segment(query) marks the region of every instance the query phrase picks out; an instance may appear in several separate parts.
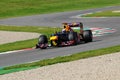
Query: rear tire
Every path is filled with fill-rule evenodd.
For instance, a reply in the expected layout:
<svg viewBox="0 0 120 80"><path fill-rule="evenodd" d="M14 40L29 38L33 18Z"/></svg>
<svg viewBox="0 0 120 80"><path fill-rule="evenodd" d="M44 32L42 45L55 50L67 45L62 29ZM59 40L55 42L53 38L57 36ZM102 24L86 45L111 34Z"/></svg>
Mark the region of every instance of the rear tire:
<svg viewBox="0 0 120 80"><path fill-rule="evenodd" d="M85 30L83 33L83 35L85 43L90 42L92 42L93 37L92 32L91 30Z"/></svg>

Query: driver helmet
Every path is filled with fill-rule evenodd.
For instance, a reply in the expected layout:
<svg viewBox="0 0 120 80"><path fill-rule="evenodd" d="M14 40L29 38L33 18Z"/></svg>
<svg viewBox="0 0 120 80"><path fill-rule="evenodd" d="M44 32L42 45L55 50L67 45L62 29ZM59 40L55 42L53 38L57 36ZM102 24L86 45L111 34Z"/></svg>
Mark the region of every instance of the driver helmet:
<svg viewBox="0 0 120 80"><path fill-rule="evenodd" d="M65 28L66 31L70 31L70 26L68 25L66 25Z"/></svg>

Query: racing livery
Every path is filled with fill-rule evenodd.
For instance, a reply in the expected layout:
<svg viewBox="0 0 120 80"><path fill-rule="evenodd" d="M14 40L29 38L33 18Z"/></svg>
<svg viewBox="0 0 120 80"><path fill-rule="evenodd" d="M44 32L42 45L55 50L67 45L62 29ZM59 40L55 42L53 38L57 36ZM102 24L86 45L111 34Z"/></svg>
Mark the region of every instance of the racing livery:
<svg viewBox="0 0 120 80"><path fill-rule="evenodd" d="M40 37L38 39L38 44L36 44L36 48L46 49L48 46L49 44L50 46L48 47L53 47L68 46L75 45L80 43L81 42L86 42L84 43L91 42L92 42L93 37L92 32L91 30L83 30L83 23L79 22L76 22L72 23L63 23L64 27L62 30L62 31L54 33L55 34L51 34L50 39L49 37L49 41L46 35L40 35ZM79 30L81 31L77 32L72 29L74 27L78 27L81 29ZM50 44L47 43L50 42Z"/></svg>

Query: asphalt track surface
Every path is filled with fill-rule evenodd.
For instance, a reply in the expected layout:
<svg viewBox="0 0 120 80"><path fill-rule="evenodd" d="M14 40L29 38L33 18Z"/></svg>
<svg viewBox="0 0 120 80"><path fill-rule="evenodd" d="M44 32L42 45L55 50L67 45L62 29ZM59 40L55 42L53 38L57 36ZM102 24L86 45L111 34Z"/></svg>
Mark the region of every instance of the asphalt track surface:
<svg viewBox="0 0 120 80"><path fill-rule="evenodd" d="M97 49L103 48L111 46L118 45L120 44L120 19L119 17L103 18L76 18L72 16L74 16L87 13L99 11L110 10L120 10L120 6L112 6L114 7L109 7L94 9L85 10L77 11L66 12L56 13L40 15L29 16L21 17L12 18L8 19L4 19L0 20L0 24L3 25L17 25L21 26L25 25L30 26L41 26L60 27L62 22L83 22L84 24L84 26L95 27L108 28L112 28L118 30L114 33L110 34L99 37L95 37L91 43L82 44L74 46L67 47L53 48L49 48L45 50L36 49L24 51L17 52L6 54L0 54L0 67L8 66L12 65L25 63L27 62L31 62L44 59L57 57L58 56L62 56L71 55L71 54L85 51Z"/></svg>

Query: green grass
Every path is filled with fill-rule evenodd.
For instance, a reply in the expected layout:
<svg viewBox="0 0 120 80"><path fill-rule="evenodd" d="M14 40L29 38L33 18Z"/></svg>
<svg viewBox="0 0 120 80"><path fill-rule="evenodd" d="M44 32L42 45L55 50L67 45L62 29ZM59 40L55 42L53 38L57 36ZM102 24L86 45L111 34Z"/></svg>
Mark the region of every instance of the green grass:
<svg viewBox="0 0 120 80"><path fill-rule="evenodd" d="M101 7L105 6L109 6L120 5L120 0L0 0L0 18L5 18L19 16L31 15L40 14L50 13L57 12L61 12L74 10L78 10L87 9Z"/></svg>
<svg viewBox="0 0 120 80"><path fill-rule="evenodd" d="M35 45L36 45L38 40L36 39L29 39L31 40L18 41L11 43L4 44L0 45L0 52L4 52L9 51L18 50L22 49L35 47Z"/></svg>
<svg viewBox="0 0 120 80"><path fill-rule="evenodd" d="M26 67L28 68L24 67L26 68L22 68L10 69L6 70L0 69L0 75L6 74L14 72L22 71L27 70L38 68L39 67Z"/></svg>
<svg viewBox="0 0 120 80"><path fill-rule="evenodd" d="M50 34L54 33L56 31L62 30L60 28L56 28L44 27L37 27L27 26L29 27L23 26L0 26L0 30L5 31L9 31L24 32L33 32L47 35L48 39L50 36ZM0 52L10 51L13 50L17 50L27 48L35 47L36 44L38 40L36 39L31 39L29 40L19 41L11 43L4 44L0 45Z"/></svg>
<svg viewBox="0 0 120 80"><path fill-rule="evenodd" d="M120 45L111 47L107 48L104 48L96 50L92 50L84 52L77 53L69 56L58 57L51 59L47 59L31 63L29 63L17 65L12 66L3 68L0 70L0 74L4 74L18 71L31 69L44 66L51 65L53 64L67 62L77 60L86 58L98 56L102 55L109 54L117 52L120 52Z"/></svg>
<svg viewBox="0 0 120 80"><path fill-rule="evenodd" d="M52 33L56 31L59 31L60 29L60 27L56 28L58 27L50 28L52 27L46 27L42 26L44 27L31 26L6 26L0 25L0 30L6 31L10 31L23 32L32 32L39 33L47 35Z"/></svg>
<svg viewBox="0 0 120 80"><path fill-rule="evenodd" d="M120 12L107 11L102 11L104 12L95 12L97 13L83 15L82 17L120 17Z"/></svg>

